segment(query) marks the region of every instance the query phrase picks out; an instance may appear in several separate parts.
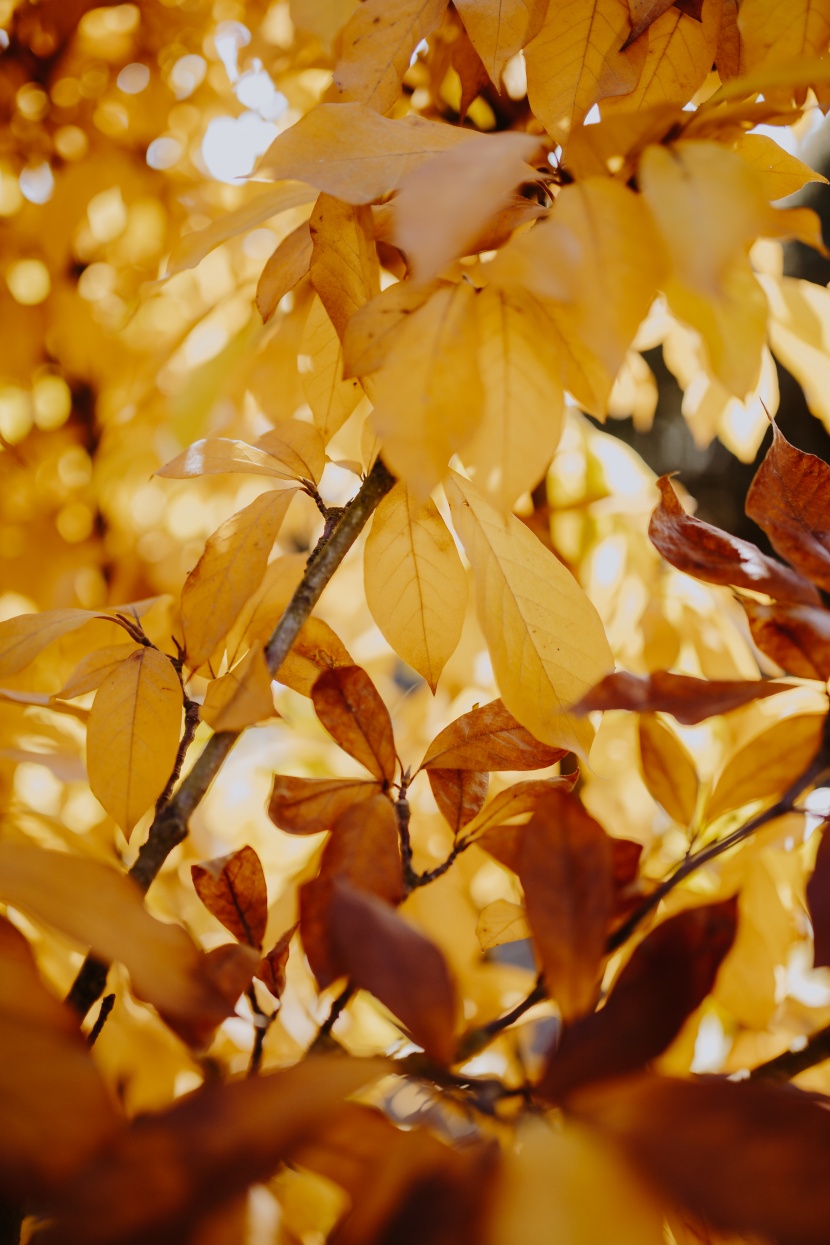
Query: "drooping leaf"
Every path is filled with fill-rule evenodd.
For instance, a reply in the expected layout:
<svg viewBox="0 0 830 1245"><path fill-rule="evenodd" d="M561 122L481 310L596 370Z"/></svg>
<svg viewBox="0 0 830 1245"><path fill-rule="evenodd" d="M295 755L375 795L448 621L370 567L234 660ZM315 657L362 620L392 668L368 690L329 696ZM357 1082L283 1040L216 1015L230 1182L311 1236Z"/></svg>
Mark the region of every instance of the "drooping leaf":
<svg viewBox="0 0 830 1245"><path fill-rule="evenodd" d="M87 654L79 663L59 692L55 694L57 699L72 699L97 689L106 677L136 649L135 642L123 644L110 645Z"/></svg>
<svg viewBox="0 0 830 1245"><path fill-rule="evenodd" d="M433 795L441 812L456 835L479 813L486 799L489 783L489 773L466 769L429 768L427 774Z"/></svg>
<svg viewBox="0 0 830 1245"><path fill-rule="evenodd" d="M261 861L252 847L245 846L230 855L190 867L195 890L206 907L241 943L260 949L263 942L268 912L267 887Z"/></svg>
<svg viewBox="0 0 830 1245"><path fill-rule="evenodd" d="M274 314L281 299L298 284L301 279L308 273L312 250L311 236L307 222L302 223L281 241L264 266L257 285L255 300L257 309L264 323L268 322Z"/></svg>
<svg viewBox="0 0 830 1245"><path fill-rule="evenodd" d="M641 715L639 723L639 745L643 777L649 792L662 806L672 819L682 826L690 826L695 813L699 784L695 763L682 741L657 718L652 715Z"/></svg>
<svg viewBox="0 0 830 1245"><path fill-rule="evenodd" d="M742 604L748 619L753 640L757 647L790 674L804 678L826 681L830 676L830 612L805 605L773 603L766 605L745 597Z"/></svg>
<svg viewBox="0 0 830 1245"><path fill-rule="evenodd" d="M370 678L362 668L355 666L344 666L328 670L319 676L312 689L312 701L318 717L323 725L343 750L360 762L378 779L388 785L393 781L396 767L395 745L391 722L388 711Z"/></svg>
<svg viewBox="0 0 830 1245"><path fill-rule="evenodd" d="M343 342L345 376L364 376L380 370L393 346L397 331L404 319L426 303L438 284L417 284L407 281L400 281L388 287L357 311L349 321Z"/></svg>
<svg viewBox="0 0 830 1245"><path fill-rule="evenodd" d="M97 691L90 715L87 736L87 768L92 792L129 838L134 826L163 791L173 769L180 738L182 715L182 687L169 658L155 649L142 647L135 650L106 676Z"/></svg>
<svg viewBox="0 0 830 1245"><path fill-rule="evenodd" d="M293 479L301 480L306 479L316 484L320 481L326 462L325 448L320 433L313 425L297 420L281 420L276 423L272 429L257 439L256 447L263 450L283 464L290 472Z"/></svg>
<svg viewBox="0 0 830 1245"><path fill-rule="evenodd" d="M451 723L435 737L428 747L421 765L422 769L442 768L485 771L517 771L544 768L562 759L567 751L540 742L508 711L500 699L478 706Z"/></svg>
<svg viewBox="0 0 830 1245"><path fill-rule="evenodd" d="M785 197L800 190L808 183L827 181L824 177L795 156L785 150L771 137L761 134L743 133L734 145L734 150L761 175L766 194L771 201Z"/></svg>
<svg viewBox="0 0 830 1245"><path fill-rule="evenodd" d="M341 340L352 315L380 292L380 270L374 243L371 210L366 206L354 206L323 193L318 200L309 223L312 246L310 265L311 280Z"/></svg>
<svg viewBox="0 0 830 1245"><path fill-rule="evenodd" d="M22 614L0 622L0 678L6 678L17 673L31 663L52 642L82 627L92 620L103 616L96 611L71 608L67 608L35 614Z"/></svg>
<svg viewBox="0 0 830 1245"><path fill-rule="evenodd" d="M447 0L364 0L340 34L337 59L334 69L334 97L340 102L361 102L381 113L390 113L399 96L402 81L417 47L441 22L447 7Z"/></svg>
<svg viewBox="0 0 830 1245"><path fill-rule="evenodd" d="M711 717L727 713L752 701L788 690L789 685L763 680L706 680L660 670L645 677L619 671L607 676L586 694L572 709L576 715L598 710L624 709L641 713L662 712L670 714L682 725L695 725Z"/></svg>
<svg viewBox="0 0 830 1245"><path fill-rule="evenodd" d="M326 670L342 666L352 666L354 661L337 635L323 620L311 616L303 625L289 653L274 676L277 680L302 695L311 696L313 686L320 674Z"/></svg>
<svg viewBox="0 0 830 1245"><path fill-rule="evenodd" d="M731 947L736 934L737 902L732 900L688 910L663 922L640 943L616 980L604 1007L565 1029L556 1051L550 1058L538 1090L545 1098L556 1100L583 1083L626 1074L643 1067L667 1048L688 1018L710 993L720 966Z"/></svg>
<svg viewBox="0 0 830 1245"><path fill-rule="evenodd" d="M483 952L507 943L530 938L531 933L524 908L520 905L504 900L497 900L487 906L480 912L475 932Z"/></svg>
<svg viewBox="0 0 830 1245"><path fill-rule="evenodd" d="M574 578L515 516L500 516L467 481L454 473L446 486L453 519L475 573L477 608L504 704L539 740L586 756L594 734L589 724L573 716L569 707L612 666L612 658L599 615Z"/></svg>
<svg viewBox="0 0 830 1245"><path fill-rule="evenodd" d="M612 845L607 834L574 797L561 790L549 793L539 803L524 832L517 865L525 896L527 915L547 988L556 1002L566 1023L590 1011L596 1001L607 933L614 903Z"/></svg>
<svg viewBox="0 0 830 1245"><path fill-rule="evenodd" d="M502 72L507 62L532 40L539 28L544 17L546 6L543 0L503 0L498 7L478 0L458 0L456 7L472 42L495 85L499 87Z"/></svg>
<svg viewBox="0 0 830 1245"><path fill-rule="evenodd" d="M307 361L307 367L301 377L305 397L311 409L315 424L326 445L354 411L363 394L359 383L353 379L345 379L343 372L343 353L339 337L319 296L315 295L306 322L300 349L301 356Z"/></svg>
<svg viewBox="0 0 830 1245"><path fill-rule="evenodd" d="M455 989L444 959L437 947L400 917L389 904L342 881L336 881L328 915L330 941L342 974L348 976L355 985L370 992L402 1021L416 1042L439 1062L450 1062L453 1053L456 1003Z"/></svg>
<svg viewBox="0 0 830 1245"><path fill-rule="evenodd" d="M429 498L420 503L402 482L390 491L377 508L364 550L364 581L367 605L375 621L394 651L423 676L434 693L444 665L458 644L466 612L467 596L466 575L453 540L435 504Z"/></svg>
<svg viewBox="0 0 830 1245"><path fill-rule="evenodd" d="M301 207L313 201L314 195L307 185L287 184L271 188L260 193L248 203L232 212L224 213L208 226L185 235L173 250L168 260L165 276L169 277L198 265L207 254L220 244L244 232L250 231L276 215L293 208Z"/></svg>
<svg viewBox="0 0 830 1245"><path fill-rule="evenodd" d="M195 478L207 475L231 473L251 474L283 480L292 480L295 476L261 446L250 445L243 441L217 437L197 441L176 457L159 469L156 474L163 477L176 479Z"/></svg>
<svg viewBox="0 0 830 1245"><path fill-rule="evenodd" d="M763 593L783 602L816 605L820 603L818 594L811 584L795 571L762 553L755 545L735 537L689 515L684 511L668 477L662 477L658 482L661 499L652 516L649 527L650 539L663 557L678 569L710 583L730 585Z"/></svg>
<svg viewBox="0 0 830 1245"><path fill-rule="evenodd" d="M477 838L492 827L496 827L517 817L534 812L540 801L553 791L571 791L578 778L578 771L571 774L542 779L532 779L516 783L497 794L480 812L467 827L466 837Z"/></svg>
<svg viewBox="0 0 830 1245"><path fill-rule="evenodd" d="M807 768L821 746L826 720L822 714L809 714L786 718L760 733L732 756L718 776L705 809L707 819L711 820L755 800L762 800L782 794Z"/></svg>
<svg viewBox="0 0 830 1245"><path fill-rule="evenodd" d="M269 817L281 829L292 834L312 834L331 829L343 812L353 804L370 799L380 792L380 784L367 780L343 779L316 779L296 778L284 775L275 775L268 810Z"/></svg>
<svg viewBox="0 0 830 1245"><path fill-rule="evenodd" d="M253 646L238 664L219 678L209 683L199 716L216 731L240 731L249 726L275 716L271 678L262 649L258 646Z"/></svg>
<svg viewBox="0 0 830 1245"><path fill-rule="evenodd" d="M296 489L265 492L221 525L207 541L204 553L186 580L181 596L181 616L189 666L195 670L210 658L219 643L227 634L248 599L259 586L265 573L269 555Z"/></svg>
<svg viewBox="0 0 830 1245"><path fill-rule="evenodd" d="M277 1000L281 999L286 983L286 967L289 955L291 940L299 925L295 925L285 932L263 958L256 972L256 977L264 983L270 992Z"/></svg>
<svg viewBox="0 0 830 1245"><path fill-rule="evenodd" d="M785 66L790 63L824 55L830 40L830 13L823 3L810 0L794 0L785 17L771 0L746 0L741 9L738 21L741 37L741 71L745 73L772 66Z"/></svg>

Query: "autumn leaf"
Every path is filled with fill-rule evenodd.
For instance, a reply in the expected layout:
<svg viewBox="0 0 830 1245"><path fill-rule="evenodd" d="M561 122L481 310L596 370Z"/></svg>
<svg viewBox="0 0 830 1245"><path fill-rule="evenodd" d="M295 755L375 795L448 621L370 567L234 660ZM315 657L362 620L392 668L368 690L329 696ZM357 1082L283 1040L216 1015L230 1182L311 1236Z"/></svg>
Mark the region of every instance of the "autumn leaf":
<svg viewBox="0 0 830 1245"><path fill-rule="evenodd" d="M586 755L594 734L589 724L573 716L569 708L613 663L599 615L576 581L548 549L544 547L515 516L500 516L468 482L454 472L446 484L453 520L475 573L477 609L505 706L542 742Z"/></svg>
<svg viewBox="0 0 830 1245"><path fill-rule="evenodd" d="M352 314L379 293L380 269L374 245L372 215L368 207L350 205L323 193L318 200L309 223L312 248L310 263L311 281L341 340Z"/></svg>
<svg viewBox="0 0 830 1245"><path fill-rule="evenodd" d="M87 736L87 763L90 785L96 797L129 838L136 824L165 788L175 762L180 738L182 714L182 688L169 658L152 648L141 647L112 669L98 688L90 715Z"/></svg>
<svg viewBox="0 0 830 1245"><path fill-rule="evenodd" d="M225 438L210 438L196 442L158 470L156 474L163 477L179 479L196 478L207 475L231 473L251 474L291 481L295 475L261 446L250 445L242 441Z"/></svg>
<svg viewBox="0 0 830 1245"><path fill-rule="evenodd" d="M552 747L537 740L505 707L500 699L474 708L451 723L435 737L428 747L420 768L429 770L444 769L491 771L517 771L543 768L558 762L566 753L564 749Z"/></svg>
<svg viewBox="0 0 830 1245"><path fill-rule="evenodd" d="M748 0L739 13L738 24L741 37L741 72L757 70L760 66L785 65L801 58L818 57L824 53L830 40L830 15L822 4L816 4L808 0L795 0L785 22L776 6L768 0Z"/></svg>
<svg viewBox="0 0 830 1245"><path fill-rule="evenodd" d="M353 659L331 627L321 619L312 616L307 619L287 656L274 675L275 679L299 693L310 697L314 684L321 673L328 669L354 665Z"/></svg>
<svg viewBox="0 0 830 1245"><path fill-rule="evenodd" d="M341 102L359 101L382 113L390 112L399 95L402 81L418 44L429 36L442 19L446 10L446 0L365 0L340 34L339 52L334 69L334 98Z"/></svg>
<svg viewBox="0 0 830 1245"><path fill-rule="evenodd" d="M517 904L504 900L497 900L482 909L476 927L476 934L483 952L507 943L530 938L531 934L524 908Z"/></svg>
<svg viewBox="0 0 830 1245"><path fill-rule="evenodd" d="M643 110L666 103L685 104L705 81L715 56L721 19L721 0L703 0L701 17L697 19L676 7L663 6L666 10L648 25L647 51L637 85L631 93L606 101L606 113L612 115L615 110Z"/></svg>
<svg viewBox="0 0 830 1245"><path fill-rule="evenodd" d="M347 326L343 342L345 376L366 376L381 368L394 345L397 331L406 317L424 305L436 289L440 288L438 283L417 284L400 280L386 289L354 313Z"/></svg>
<svg viewBox="0 0 830 1245"><path fill-rule="evenodd" d="M137 649L135 642L115 645L109 645L87 654L79 663L59 692L55 694L56 699L74 699L98 688L106 677Z"/></svg>
<svg viewBox="0 0 830 1245"><path fill-rule="evenodd" d="M489 783L489 774L466 769L429 768L427 774L431 789L437 805L455 835L479 813L486 799Z"/></svg>
<svg viewBox="0 0 830 1245"><path fill-rule="evenodd" d="M281 829L292 834L312 834L331 829L343 812L352 805L370 799L380 792L380 784L369 780L341 779L316 779L296 778L285 775L275 775L268 810L269 817Z"/></svg>
<svg viewBox="0 0 830 1245"><path fill-rule="evenodd" d="M282 997L286 984L286 967L289 955L291 940L299 925L295 925L285 932L263 958L256 972L256 977L264 983L272 995L278 1000Z"/></svg>
<svg viewBox="0 0 830 1245"><path fill-rule="evenodd" d="M543 20L546 6L543 0L503 0L497 7L477 0L458 0L455 6L474 46L484 64L495 86L499 88L502 73L508 60L533 39Z"/></svg>
<svg viewBox="0 0 830 1245"><path fill-rule="evenodd" d="M315 423L326 445L353 412L363 395L357 380L344 378L342 348L339 337L319 296L315 296L308 314L301 344L301 354L307 361L307 367L302 376L303 390Z"/></svg>
<svg viewBox="0 0 830 1245"><path fill-rule="evenodd" d="M190 867L195 890L206 907L240 942L259 949L263 942L268 911L266 882L261 862L253 848L246 846L228 856Z"/></svg>
<svg viewBox="0 0 830 1245"><path fill-rule="evenodd" d="M312 253L312 242L308 225L305 221L283 239L266 262L258 281L255 299L257 309L265 324L272 318L282 298L293 289L308 272Z"/></svg>
<svg viewBox="0 0 830 1245"><path fill-rule="evenodd" d="M395 745L389 713L366 672L357 666L344 666L324 671L314 684L311 695L315 710L322 724L343 750L360 762L379 780L388 785L393 781L396 767Z"/></svg>
<svg viewBox="0 0 830 1245"><path fill-rule="evenodd" d="M479 839L486 830L523 815L534 812L538 804L553 791L570 791L577 781L578 772L571 774L542 779L527 780L514 784L497 794L476 816L468 825L465 839Z"/></svg>
<svg viewBox="0 0 830 1245"><path fill-rule="evenodd" d="M830 675L830 612L812 606L774 603L768 605L746 598L741 602L747 617L754 642L759 649L789 673L796 676L826 682Z"/></svg>
<svg viewBox="0 0 830 1245"><path fill-rule="evenodd" d="M682 826L691 826L696 808L699 786L694 760L680 739L656 717L643 714L639 721L639 743L642 773L649 792L662 806L672 819Z"/></svg>
<svg viewBox="0 0 830 1245"><path fill-rule="evenodd" d="M733 148L741 158L760 174L766 195L771 200L783 198L802 189L807 183L827 181L824 177L795 156L785 150L771 137L761 134L743 133L736 141Z"/></svg>
<svg viewBox="0 0 830 1245"><path fill-rule="evenodd" d="M315 427L299 420L278 420L271 429L258 438L255 446L284 464L293 479L301 481L306 480L318 484L325 468L326 460L325 448L321 435Z"/></svg>
<svg viewBox="0 0 830 1245"><path fill-rule="evenodd" d="M254 646L235 667L219 678L209 683L199 716L216 731L239 731L276 715L270 675L262 648Z"/></svg>
<svg viewBox="0 0 830 1245"><path fill-rule="evenodd" d="M22 614L0 622L0 678L7 678L25 668L48 646L63 636L81 628L94 619L107 619L106 615L92 610L68 608L48 611L38 614ZM123 607L126 612L131 607Z"/></svg>
<svg viewBox="0 0 830 1245"><path fill-rule="evenodd" d="M211 224L187 234L174 249L168 260L165 276L170 277L198 265L205 256L222 243L244 232L248 232L276 215L313 201L314 195L308 186L291 184L277 186L260 193L247 204L233 212L222 214Z"/></svg>
<svg viewBox="0 0 830 1245"><path fill-rule="evenodd" d="M662 712L670 714L682 725L695 725L711 717L730 712L748 703L788 690L789 684L760 680L708 680L661 671L645 676L638 676L622 670L607 676L586 694L572 709L576 715L598 710L624 709L641 713Z"/></svg>
<svg viewBox="0 0 830 1245"><path fill-rule="evenodd" d="M826 721L823 715L809 714L788 717L761 732L729 759L716 780L705 808L706 818L711 820L752 801L767 799L787 789L807 768L819 750L824 734Z"/></svg>

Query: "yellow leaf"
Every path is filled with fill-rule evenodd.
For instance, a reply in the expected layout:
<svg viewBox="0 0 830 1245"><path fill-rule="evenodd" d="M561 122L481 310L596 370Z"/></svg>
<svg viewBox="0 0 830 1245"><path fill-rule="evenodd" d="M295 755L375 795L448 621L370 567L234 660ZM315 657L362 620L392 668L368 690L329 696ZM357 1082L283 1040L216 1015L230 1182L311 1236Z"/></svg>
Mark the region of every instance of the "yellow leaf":
<svg viewBox="0 0 830 1245"><path fill-rule="evenodd" d="M651 714L641 714L639 722L639 743L642 773L646 786L653 797L665 810L673 820L685 827L690 826L695 814L699 784L694 761L683 743L659 718Z"/></svg>
<svg viewBox="0 0 830 1245"><path fill-rule="evenodd" d="M764 193L768 199L773 200L785 197L796 192L809 182L827 182L827 178L812 169L801 160L787 152L772 138L766 135L744 133L734 142L733 148L742 159L760 174Z"/></svg>
<svg viewBox="0 0 830 1245"><path fill-rule="evenodd" d="M0 622L0 679L17 673L27 666L48 646L56 640L82 627L94 619L110 622L110 615L122 614L132 619L139 619L160 599L156 597L122 606L111 606L102 611L68 608L45 611L38 614L21 614Z"/></svg>
<svg viewBox="0 0 830 1245"><path fill-rule="evenodd" d="M643 55L637 45L621 53L631 29L627 0L564 0L551 6L540 32L525 49L529 100L532 110L555 140L564 148L572 130L581 124L593 105L611 96L626 95L636 87Z"/></svg>
<svg viewBox="0 0 830 1245"><path fill-rule="evenodd" d="M505 63L532 40L540 27L547 5L546 0L502 0L495 5L484 0L457 0L455 6L461 17L471 41L495 85L499 87Z"/></svg>
<svg viewBox="0 0 830 1245"><path fill-rule="evenodd" d="M614 667L611 652L597 611L572 575L515 515L502 516L463 478L453 472L446 486L454 523L475 573L478 616L486 639L504 705L539 740L586 756L594 733L586 719L574 717L569 708Z"/></svg>
<svg viewBox="0 0 830 1245"><path fill-rule="evenodd" d="M539 482L552 458L561 434L564 408L561 362L555 332L538 300L517 286L500 289L491 285L482 292L477 301L479 321L479 365L485 394L482 421L461 454L476 483L500 509L510 510L519 496Z"/></svg>
<svg viewBox="0 0 830 1245"><path fill-rule="evenodd" d="M313 425L297 420L283 420L276 423L272 429L257 439L256 446L283 464L289 472L292 479L306 479L316 484L320 481L326 462L325 447L320 433Z"/></svg>
<svg viewBox="0 0 830 1245"><path fill-rule="evenodd" d="M302 579L308 556L301 554L287 554L276 558L268 564L263 578L257 590L248 598L228 634L225 645L229 662L234 664L244 643L247 648L257 642L266 643L278 620Z"/></svg>
<svg viewBox="0 0 830 1245"><path fill-rule="evenodd" d="M224 438L209 438L195 442L179 455L159 469L156 474L162 477L180 479L195 478L207 475L231 473L251 474L291 481L295 477L271 456L261 445L255 446L242 441Z"/></svg>
<svg viewBox="0 0 830 1245"><path fill-rule="evenodd" d="M503 900L497 900L487 906L480 912L476 928L476 935L483 951L511 942L529 938L531 936L524 909L521 905Z"/></svg>
<svg viewBox="0 0 830 1245"><path fill-rule="evenodd" d="M168 261L165 277L169 277L196 266L209 252L222 243L244 232L248 232L278 214L313 201L315 196L308 186L290 184L276 186L259 194L249 203L220 217L205 228L188 233L174 248Z"/></svg>
<svg viewBox="0 0 830 1245"><path fill-rule="evenodd" d="M274 314L280 301L308 272L311 256L312 246L308 223L304 221L280 243L267 261L260 275L256 290L255 303L264 323L268 322Z"/></svg>
<svg viewBox="0 0 830 1245"><path fill-rule="evenodd" d="M824 723L824 716L810 714L784 719L759 734L730 758L718 777L705 810L707 821L713 821L723 814L756 800L764 800L783 793L807 767L820 745Z"/></svg>
<svg viewBox="0 0 830 1245"><path fill-rule="evenodd" d="M662 104L686 104L704 82L711 69L716 51L720 20L720 0L703 0L701 20L697 20L675 7L669 8L648 27L646 56L638 84L631 93L606 102L602 113L612 115L616 111L640 111Z"/></svg>
<svg viewBox="0 0 830 1245"><path fill-rule="evenodd" d="M383 369L375 380L373 423L383 445L383 456L392 471L407 483L416 496L425 498L445 474L450 456L472 436L481 416L484 393L477 360L478 335L474 303L478 291L464 280L455 286L440 288L402 324Z"/></svg>
<svg viewBox="0 0 830 1245"><path fill-rule="evenodd" d="M514 784L497 794L465 827L465 840L474 837L478 840L489 828L496 827L502 828L505 823L516 824L515 819L533 813L540 801L554 790L571 790L575 780L572 774L548 778L524 780ZM488 851L487 842L483 841L481 845Z"/></svg>
<svg viewBox="0 0 830 1245"><path fill-rule="evenodd" d="M262 648L256 646L231 670L209 684L200 713L201 718L216 731L241 731L246 727L275 716L271 679Z"/></svg>
<svg viewBox="0 0 830 1245"><path fill-rule="evenodd" d="M98 690L90 714L87 737L87 764L90 786L95 796L128 837L137 822L162 792L173 769L180 737L182 706L182 689L170 660L157 650L141 647L115 668L104 680Z"/></svg>
<svg viewBox="0 0 830 1245"><path fill-rule="evenodd" d="M670 258L671 268L663 287L673 312L703 335L713 373L729 392L742 399L757 383L766 331L767 309L763 293L752 272L747 255L750 244L768 227L770 212L757 175L740 157L713 142L691 141L668 147L648 146L641 160L639 182Z"/></svg>
<svg viewBox="0 0 830 1245"><path fill-rule="evenodd" d="M303 391L313 414L314 421L326 444L345 422L363 396L363 392L357 379L343 379L343 351L337 333L319 296L315 295L306 323L301 344L301 363L305 368L302 374Z"/></svg>
<svg viewBox="0 0 830 1245"><path fill-rule="evenodd" d="M466 575L452 537L432 500L420 503L401 482L379 504L364 550L364 578L366 601L375 622L395 652L423 676L434 693L444 665L459 643L467 602Z"/></svg>
<svg viewBox="0 0 830 1245"><path fill-rule="evenodd" d="M331 627L321 619L312 616L306 620L287 657L274 675L275 679L298 693L310 697L313 686L321 672L335 667L354 664L352 657Z"/></svg>
<svg viewBox="0 0 830 1245"><path fill-rule="evenodd" d="M418 284L408 281L401 281L390 286L358 311L349 322L343 342L345 376L365 376L382 368L395 340L396 332L406 317L422 306L439 286Z"/></svg>
<svg viewBox="0 0 830 1245"><path fill-rule="evenodd" d="M310 265L311 280L341 340L351 315L380 292L380 270L374 243L372 215L368 206L353 206L323 193L319 198L309 223L312 246Z"/></svg>
<svg viewBox="0 0 830 1245"><path fill-rule="evenodd" d="M768 297L770 314L768 328L770 344L775 355L801 385L810 410L830 430L830 292L824 287L805 280L786 277L776 278L764 275L760 279Z"/></svg>
<svg viewBox="0 0 830 1245"><path fill-rule="evenodd" d="M277 137L260 162L256 174L279 180L290 177L307 181L319 190L356 205L370 203L395 189L406 172L430 156L464 141L476 141L474 132L412 115L400 120L387 119L362 103L335 104L322 103Z"/></svg>
<svg viewBox="0 0 830 1245"><path fill-rule="evenodd" d="M791 0L784 6L774 0L742 0L738 15L738 24L741 40L741 73L749 73L763 67L783 65L789 62L820 56L826 52L830 38L830 8L825 0Z"/></svg>
<svg viewBox="0 0 830 1245"><path fill-rule="evenodd" d="M229 519L208 539L204 554L186 580L181 597L181 618L189 667L195 671L209 658L234 623L243 606L262 581L269 555L286 512L296 489L266 492Z"/></svg>
<svg viewBox="0 0 830 1245"><path fill-rule="evenodd" d="M83 695L98 688L105 677L137 648L134 642L105 647L88 654L82 659L60 691L56 694L56 698L67 700Z"/></svg>
<svg viewBox="0 0 830 1245"><path fill-rule="evenodd" d="M418 44L429 36L442 20L447 7L447 0L364 0L340 34L338 42L338 55L334 70L334 97L340 102L361 102L381 113L388 113L399 98L402 81Z"/></svg>

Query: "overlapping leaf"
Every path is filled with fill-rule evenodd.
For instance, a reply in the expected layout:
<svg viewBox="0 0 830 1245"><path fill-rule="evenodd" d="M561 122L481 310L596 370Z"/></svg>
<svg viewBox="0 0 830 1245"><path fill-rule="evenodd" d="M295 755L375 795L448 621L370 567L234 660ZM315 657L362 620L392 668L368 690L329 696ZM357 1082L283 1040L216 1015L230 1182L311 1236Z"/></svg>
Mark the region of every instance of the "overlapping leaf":
<svg viewBox="0 0 830 1245"><path fill-rule="evenodd" d="M621 671L607 676L586 694L573 708L575 715L596 710L624 709L637 712L664 712L672 715L681 725L695 725L713 716L727 713L746 704L788 690L788 684L759 680L708 680L660 671L644 677Z"/></svg>

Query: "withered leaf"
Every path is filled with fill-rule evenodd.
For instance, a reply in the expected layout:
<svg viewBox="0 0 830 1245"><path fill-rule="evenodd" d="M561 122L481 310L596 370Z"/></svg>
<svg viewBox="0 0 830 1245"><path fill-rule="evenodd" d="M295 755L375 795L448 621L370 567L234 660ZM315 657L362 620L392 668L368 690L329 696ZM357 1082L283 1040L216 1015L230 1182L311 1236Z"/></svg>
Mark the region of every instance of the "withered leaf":
<svg viewBox="0 0 830 1245"><path fill-rule="evenodd" d="M566 749L553 747L538 740L507 710L501 700L478 706L451 723L437 735L429 746L420 768L464 769L480 771L520 771L547 767L566 756Z"/></svg>
<svg viewBox="0 0 830 1245"><path fill-rule="evenodd" d="M466 769L429 768L427 772L432 792L440 811L456 834L478 814L485 802L489 784L489 773Z"/></svg>
<svg viewBox="0 0 830 1245"><path fill-rule="evenodd" d="M269 817L280 829L293 834L313 834L331 829L343 812L352 805L370 799L380 792L380 785L370 780L340 779L314 779L298 778L285 775L275 775L268 810Z"/></svg>
<svg viewBox="0 0 830 1245"><path fill-rule="evenodd" d="M573 713L584 714L596 710L624 709L639 712L666 712L683 725L695 725L711 717L727 713L752 701L788 690L789 684L760 680L709 680L661 671L643 677L620 671L607 676L587 693L573 708Z"/></svg>
<svg viewBox="0 0 830 1245"><path fill-rule="evenodd" d="M766 594L779 601L817 605L821 602L815 588L796 571L763 554L755 545L735 537L685 513L668 477L664 475L657 483L662 497L651 518L648 536L665 559L678 569L707 582L747 589Z"/></svg>
<svg viewBox="0 0 830 1245"><path fill-rule="evenodd" d="M266 927L268 906L266 880L260 859L253 848L247 845L230 855L192 866L191 875L197 894L207 908L240 942L261 949Z"/></svg>
<svg viewBox="0 0 830 1245"><path fill-rule="evenodd" d="M388 711L367 673L359 666L343 666L322 672L313 686L311 696L318 719L343 750L360 762L376 777L387 785L394 779L396 760L394 737Z"/></svg>
<svg viewBox="0 0 830 1245"><path fill-rule="evenodd" d="M256 972L256 977L264 983L270 992L276 999L280 999L284 991L286 983L286 967L289 955L291 940L299 925L294 925L281 936L275 944L263 958Z"/></svg>
<svg viewBox="0 0 830 1245"><path fill-rule="evenodd" d="M815 455L801 451L789 443L777 425L773 422L773 441L750 486L745 505L747 515L765 531L777 552L822 589L830 590L830 466Z"/></svg>
<svg viewBox="0 0 830 1245"><path fill-rule="evenodd" d="M429 1055L441 1062L449 1062L453 1055L456 1002L455 989L443 957L437 947L400 917L389 904L338 879L334 884L328 913L330 942L342 975L348 976L355 985L370 992L394 1014Z"/></svg>
<svg viewBox="0 0 830 1245"><path fill-rule="evenodd" d="M719 967L733 944L737 925L737 900L730 900L685 911L663 922L641 942L619 975L603 1008L564 1030L558 1048L550 1058L538 1090L542 1096L555 1101L582 1083L636 1071L663 1052L678 1034L684 1022L711 992Z"/></svg>
<svg viewBox="0 0 830 1245"><path fill-rule="evenodd" d="M551 791L540 802L523 835L516 867L524 889L527 915L547 987L567 1023L592 1009L596 999L608 928L614 904L612 841L601 826L587 813L575 797L564 791Z"/></svg>
<svg viewBox="0 0 830 1245"><path fill-rule="evenodd" d="M813 871L806 888L807 904L813 929L814 951L814 967L830 966L830 835L827 831L828 822L824 824Z"/></svg>
<svg viewBox="0 0 830 1245"><path fill-rule="evenodd" d="M806 605L763 604L745 597L742 603L748 619L753 639L758 648L789 673L799 677L826 681L830 676L830 611Z"/></svg>

